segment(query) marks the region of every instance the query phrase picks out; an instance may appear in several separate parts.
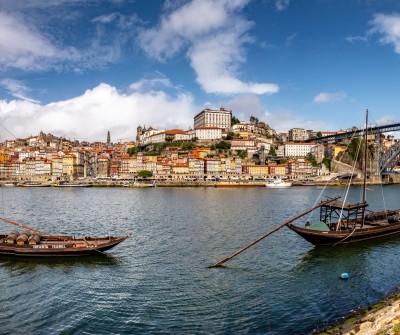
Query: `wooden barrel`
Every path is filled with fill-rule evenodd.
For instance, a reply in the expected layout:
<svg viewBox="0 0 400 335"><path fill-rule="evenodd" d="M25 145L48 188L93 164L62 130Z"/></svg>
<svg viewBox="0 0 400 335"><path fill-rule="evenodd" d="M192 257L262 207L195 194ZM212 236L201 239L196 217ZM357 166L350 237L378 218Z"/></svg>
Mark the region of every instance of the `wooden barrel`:
<svg viewBox="0 0 400 335"><path fill-rule="evenodd" d="M27 242L30 235L29 232L24 232L18 236L16 240L16 241L18 245L22 245L26 243Z"/></svg>
<svg viewBox="0 0 400 335"><path fill-rule="evenodd" d="M40 243L41 235L38 233L33 233L35 234L30 235L28 239L28 243L31 245L35 245Z"/></svg>
<svg viewBox="0 0 400 335"><path fill-rule="evenodd" d="M18 231L12 231L6 238L6 243L10 244L14 244L16 239L20 234Z"/></svg>

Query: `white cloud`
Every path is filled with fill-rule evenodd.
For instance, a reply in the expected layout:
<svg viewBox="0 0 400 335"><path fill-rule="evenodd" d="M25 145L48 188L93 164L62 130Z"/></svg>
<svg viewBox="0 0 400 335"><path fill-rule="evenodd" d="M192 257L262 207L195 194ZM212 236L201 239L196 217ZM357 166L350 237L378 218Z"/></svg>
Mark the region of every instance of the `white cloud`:
<svg viewBox="0 0 400 335"><path fill-rule="evenodd" d="M23 83L20 81L8 78L7 78L0 80L0 86L4 87L10 94L18 99L24 100L27 101L34 103L40 103L40 101L30 98L27 96L31 90Z"/></svg>
<svg viewBox="0 0 400 335"><path fill-rule="evenodd" d="M105 64L116 61L120 55L121 43L125 42L129 37L130 33L122 33L111 41L106 41L103 35L98 32L86 40L83 50L67 45L62 45L60 37L49 38L50 33L46 33L38 29L39 23L34 24L32 19L28 21L20 14L12 14L8 12L0 11L0 70L17 69L28 71L43 71L54 70L58 71L65 70L79 72L85 69L102 68ZM118 26L122 29L128 30L134 23L135 17L122 17L118 22ZM100 23L108 18L104 17L95 22ZM54 39L59 39L60 41L56 43Z"/></svg>
<svg viewBox="0 0 400 335"><path fill-rule="evenodd" d="M84 138L90 141L105 141L107 132L109 129L114 142L119 138L127 138L135 141L136 128L139 124L161 129L178 128L186 130L193 125L193 118L199 109L193 105L193 97L186 93L180 93L175 96L168 95L161 91L153 91L149 93L134 92L127 94L118 92L116 88L104 83L96 87L87 91L82 95L68 100L55 102L45 105L36 104L28 101L10 101L0 100L0 123L9 129L18 137L24 137L37 134L41 131L52 133L57 136L64 136L71 138Z"/></svg>
<svg viewBox="0 0 400 335"><path fill-rule="evenodd" d="M173 86L170 80L170 79L165 77L160 74L160 76L156 78L150 79L141 79L140 81L133 83L129 86L130 89L134 91L143 91L147 92L153 90L158 88L156 87L168 88L172 88Z"/></svg>
<svg viewBox="0 0 400 335"><path fill-rule="evenodd" d="M345 92L340 91L340 92L329 93L325 92L320 93L316 96L314 98L313 102L316 104L333 102L337 101L342 100L347 96Z"/></svg>
<svg viewBox="0 0 400 335"><path fill-rule="evenodd" d="M168 15L163 16L158 27L143 31L139 38L139 42L143 49L152 57L161 61L165 61L183 50L187 50L187 55L190 59L190 63L197 75L197 81L207 93L236 94L244 93L265 94L276 93L279 89L278 85L269 83L257 83L245 82L237 78L237 71L240 65L246 61L244 44L254 41L247 33L253 24L242 17L237 13L247 4L249 0L222 0L217 2L209 0L194 0L180 7Z"/></svg>
<svg viewBox="0 0 400 335"><path fill-rule="evenodd" d="M383 44L393 45L396 53L400 55L400 14L394 14L388 15L382 14L378 14L369 22L372 27L369 33L372 34L376 33L382 35L379 41Z"/></svg>
<svg viewBox="0 0 400 335"><path fill-rule="evenodd" d="M276 10L278 11L282 11L286 10L289 6L290 2L290 0L276 0L275 5Z"/></svg>
<svg viewBox="0 0 400 335"><path fill-rule="evenodd" d="M346 41L352 43L352 44L358 41L365 42L369 41L367 36L354 36L350 35L345 38Z"/></svg>
<svg viewBox="0 0 400 335"><path fill-rule="evenodd" d="M324 123L326 122L315 120L317 121L313 121L307 120L302 116L297 113L295 114L287 110L282 109L272 112L268 119L270 121L265 123L269 123L271 128L275 129L279 133L286 133L289 129L294 128L299 128L317 130L331 130L331 125Z"/></svg>
<svg viewBox="0 0 400 335"><path fill-rule="evenodd" d="M15 17L4 12L0 12L0 67L7 68L11 67L26 70L38 70L48 66L43 64L47 62L51 59L58 57L58 50L52 43L32 27L30 27L19 17Z"/></svg>
<svg viewBox="0 0 400 335"><path fill-rule="evenodd" d="M233 115L241 121L249 122L251 116L257 117L261 122L269 123L270 112L263 105L258 95L252 94L242 94L244 95L239 95L224 104L228 109L232 110Z"/></svg>

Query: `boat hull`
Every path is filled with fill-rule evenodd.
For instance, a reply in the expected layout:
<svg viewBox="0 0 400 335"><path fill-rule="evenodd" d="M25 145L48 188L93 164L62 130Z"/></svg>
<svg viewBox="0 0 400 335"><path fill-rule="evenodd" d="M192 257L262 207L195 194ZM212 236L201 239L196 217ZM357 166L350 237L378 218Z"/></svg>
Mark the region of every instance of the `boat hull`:
<svg viewBox="0 0 400 335"><path fill-rule="evenodd" d="M70 236L43 236L41 242L35 245L27 244L22 244L20 245L15 243L11 244L5 241L7 235L0 235L0 255L30 257L71 257L82 256L99 255L121 243L129 237L129 235L117 237L102 237L96 238L92 237L78 238L74 238Z"/></svg>
<svg viewBox="0 0 400 335"><path fill-rule="evenodd" d="M379 226L356 229L357 230L333 231L322 231L303 228L290 224L288 227L309 242L317 246L332 246L342 244L350 244L392 235L399 234L400 236L400 222L396 223L389 223Z"/></svg>
<svg viewBox="0 0 400 335"><path fill-rule="evenodd" d="M281 184L266 184L265 187L268 188L287 188L292 186L292 183L283 183Z"/></svg>

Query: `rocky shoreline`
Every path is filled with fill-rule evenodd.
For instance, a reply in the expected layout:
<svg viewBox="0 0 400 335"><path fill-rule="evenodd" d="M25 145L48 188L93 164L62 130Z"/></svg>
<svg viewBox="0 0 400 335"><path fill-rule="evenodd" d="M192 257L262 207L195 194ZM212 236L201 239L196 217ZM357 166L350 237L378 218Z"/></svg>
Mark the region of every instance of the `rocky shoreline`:
<svg viewBox="0 0 400 335"><path fill-rule="evenodd" d="M373 305L368 308L358 310L352 313L345 320L330 327L322 331L317 331L313 334L324 335L392 335L396 335L400 334L400 292L397 291L386 298Z"/></svg>

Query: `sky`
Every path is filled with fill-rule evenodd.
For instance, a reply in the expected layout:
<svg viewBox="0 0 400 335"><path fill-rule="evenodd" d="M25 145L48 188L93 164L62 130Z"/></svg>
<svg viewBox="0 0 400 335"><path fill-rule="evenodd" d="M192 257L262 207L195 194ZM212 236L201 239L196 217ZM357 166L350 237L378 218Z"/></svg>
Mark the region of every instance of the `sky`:
<svg viewBox="0 0 400 335"><path fill-rule="evenodd" d="M195 115L206 108L217 109L224 107L240 120L248 122L252 115L280 133L294 127L323 131L333 131L362 126L365 110L369 109L371 124L382 125L400 121L400 2L396 0L150 0L0 0L0 140L37 136L40 131L83 141L106 141L108 130L114 143L135 140L138 125L160 129L191 129Z"/></svg>

